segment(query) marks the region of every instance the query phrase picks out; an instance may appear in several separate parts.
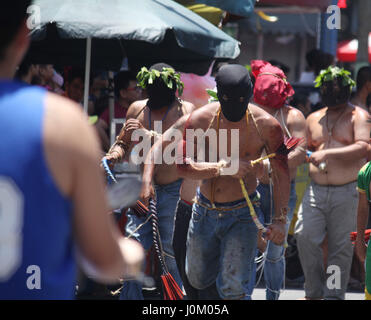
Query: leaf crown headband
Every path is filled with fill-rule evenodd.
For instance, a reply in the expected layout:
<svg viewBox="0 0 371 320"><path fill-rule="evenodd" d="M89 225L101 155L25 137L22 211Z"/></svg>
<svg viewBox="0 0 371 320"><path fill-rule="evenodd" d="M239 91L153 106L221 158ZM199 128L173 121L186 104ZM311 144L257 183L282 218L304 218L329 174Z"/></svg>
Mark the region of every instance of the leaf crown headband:
<svg viewBox="0 0 371 320"><path fill-rule="evenodd" d="M149 70L145 67L142 67L140 71L139 71L137 75L138 85L144 89L146 89L148 85L152 85L157 78L161 78L166 85L169 89L173 89L173 81L175 82L176 88L180 97L183 93L184 87L184 83L180 79L180 74L175 72L174 68L167 68L163 67L161 71L153 69L154 70Z"/></svg>

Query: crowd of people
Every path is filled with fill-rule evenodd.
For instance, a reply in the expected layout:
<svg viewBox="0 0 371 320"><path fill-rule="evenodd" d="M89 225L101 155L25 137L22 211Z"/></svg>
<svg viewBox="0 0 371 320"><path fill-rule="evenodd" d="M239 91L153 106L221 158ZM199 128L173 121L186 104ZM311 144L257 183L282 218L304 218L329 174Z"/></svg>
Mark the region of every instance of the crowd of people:
<svg viewBox="0 0 371 320"><path fill-rule="evenodd" d="M251 61L253 82L245 68L235 65L225 65L216 74L216 86L219 102L208 104L182 117L182 112L174 120L173 130L222 128L218 124L240 129L240 154L248 154L247 162L260 157L262 147L248 151L241 149L246 142L250 148L257 137L251 137L239 126L233 126L234 121L243 126L243 117L247 110L256 129L256 133L262 134L264 126L259 127L259 115L249 110L258 107L277 120L280 125L283 141L293 138L299 138L301 143L287 154L287 172L281 174L282 166L275 164L276 158L266 159L253 168L241 160L239 167L241 171L235 175L222 177L220 172L226 165L221 158L218 162L200 162L185 158L187 165L154 165L161 153L170 144L171 128L152 148L152 163L143 165L143 185L142 199L148 206L148 199L157 195L161 205L161 193L157 190L170 186L180 178L184 179L173 191L179 190L179 199L167 208L174 219L173 247L169 246L166 252L175 258L178 268L174 273L177 280L179 271L186 294L190 299L233 299L243 297L250 300L255 284L256 252L251 254L254 232L245 230L244 244L228 241L229 237L238 237L243 231L233 229L242 218L229 222L226 216L233 216L234 207L249 212L237 179L243 176L250 195L258 205L255 209L261 221L275 231L275 219L282 216L281 210L285 209L284 235L285 239L297 204L295 180L298 167L309 161L310 183L300 204L294 227L301 264L305 278L306 299L344 299L353 262L358 256L354 256L350 233L356 230L357 198L357 174L369 157L370 126L368 122L368 110L360 103L356 105L350 102L360 96L364 97L370 94L371 67L363 67L357 74L357 91L352 95L353 81L345 70L330 65L317 80L320 91L322 107L305 115L297 108L290 106L294 92L282 70L264 61ZM285 275L285 246L280 242L268 241L259 231L254 248L264 254L264 277L268 299L278 299L283 286ZM151 131L153 123L144 123L144 119L162 120L166 118L168 107L156 111L141 101L139 109L131 106L134 115L143 110L144 116L137 119L128 117L130 125L124 127L118 137L119 142L126 137L125 144L115 144L107 156L113 162L122 160L125 154L130 154L131 144L130 137L132 131L140 128ZM335 288L326 286L328 266L339 266L341 282ZM268 155L277 147L268 146L273 136L259 136ZM136 223L130 222L128 232L137 228L145 220L135 217ZM241 265L241 255L235 252L247 250L248 265ZM176 101L175 88L167 93ZM288 204L276 210L276 205L281 201ZM168 173L166 182L163 174L164 166ZM330 81L326 80L326 74L334 75ZM229 231L220 229L224 223ZM138 232L137 239L141 241L142 234ZM251 101L246 110L245 101ZM197 141L192 143L197 150ZM290 191L285 195L285 188ZM247 179L251 173L251 181Z"/></svg>
<svg viewBox="0 0 371 320"><path fill-rule="evenodd" d="M201 105L188 94L188 101L182 100L182 92L187 89L176 70L161 61L135 75L127 69L117 72L114 79L114 118L124 120L118 127L111 126L108 106L109 84L104 72L91 78L88 115L94 117L89 123L83 111L84 75L82 69L67 67L59 74L51 64L40 65L21 63L29 45L25 20L28 0L13 4L11 19L2 13L0 36L0 130L6 138L0 146L0 154L7 156L0 161L0 209L5 208L0 225L0 299L73 299L79 294L76 290L83 278L119 286L120 300L143 300L143 279L138 278L148 265L148 252L158 241L167 271L188 300L251 300L257 281L258 267L264 278L267 300L278 300L284 285L287 242L290 226L296 240L304 280L305 299L344 300L355 258L362 269L367 256L366 279L361 273L360 280L369 299L371 290L371 258L365 237L368 226L371 174L370 118L371 66L360 68L354 81L349 72L336 66L331 55L312 51L307 56L310 69L300 80L318 87L320 99L313 102L310 97L296 93L278 63L252 59L250 72L245 66L229 63L215 66L215 86L213 95ZM103 157L113 173L124 163L131 163L137 158L142 180L142 189L139 198L143 214L138 214L137 207L123 208L120 212L125 221L123 225L114 220L106 196L105 173L100 164ZM298 195L296 183L298 173L303 166L308 166L308 185L303 194ZM29 287L29 266L37 266L41 271L40 288ZM149 219L152 214L156 211L160 238L154 237ZM118 134L111 145L111 129ZM352 232L358 233L354 245L350 236ZM82 276L77 280L78 264ZM150 206L155 198L156 208Z"/></svg>

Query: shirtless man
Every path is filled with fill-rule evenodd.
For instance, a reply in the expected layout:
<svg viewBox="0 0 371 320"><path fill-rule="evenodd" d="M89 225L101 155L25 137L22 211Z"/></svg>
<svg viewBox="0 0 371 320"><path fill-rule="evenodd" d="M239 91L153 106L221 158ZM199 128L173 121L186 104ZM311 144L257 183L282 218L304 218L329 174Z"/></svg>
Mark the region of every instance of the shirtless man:
<svg viewBox="0 0 371 320"><path fill-rule="evenodd" d="M74 299L76 280L76 264L81 261L88 274L101 281L117 281L122 276L135 276L141 268L144 252L137 242L123 237L107 213L109 210L105 192L104 180L99 165L99 151L98 140L80 108L72 101L49 92L42 88L30 86L26 84L12 81L17 66L22 60L29 46L29 30L26 25L27 17L27 9L32 1L18 0L7 4L0 14L0 131L3 137L0 148L0 299ZM77 247L79 249L78 262L75 255Z"/></svg>
<svg viewBox="0 0 371 320"><path fill-rule="evenodd" d="M258 228L254 223L242 191L239 178L243 178L251 204L257 202L255 170L250 161L259 158L265 147L270 154L283 144L283 135L279 123L265 111L248 102L252 94L252 83L245 67L238 65L226 65L221 68L216 77L218 96L221 102L214 102L198 109L189 116L183 117L173 126L173 130L168 130L163 139L169 141L171 136L175 135L172 131L184 133L186 129L200 129L204 132L214 131L217 136L223 131L227 133L227 150L230 155L232 146L231 134L237 131L239 142L237 142L238 159L231 159L230 165L218 156L217 162L210 161L209 142L205 147L205 161L188 158L188 149L182 152L182 161L177 166L179 175L187 179L202 180L193 209L192 217L189 226L187 242L186 272L191 285L202 292L202 299L245 299L246 286L250 277L255 254ZM289 194L289 180L286 156L278 156L271 160L274 173L275 187L280 189L275 198L276 209L272 225L269 226L266 237L277 244L281 244L284 240L288 198ZM189 141L181 141L182 151L184 145L193 145L196 151L200 145L197 139ZM237 161L236 170L230 170ZM208 289L216 286L216 290Z"/></svg>
<svg viewBox="0 0 371 320"><path fill-rule="evenodd" d="M174 79L172 89L168 88L160 75L152 84L146 87L149 99L134 102L129 108L127 114L127 121L120 133L116 142L107 155L107 159L114 163L122 159L124 156L129 154L133 146L132 139L132 134L137 130L141 129L150 138L158 135L155 131L155 122L162 124L162 131L166 130L182 116L191 112L194 107L191 103L179 100L176 96L177 85ZM175 167L169 167L166 163L158 165L154 179L157 202L157 212L159 219L159 226L163 248L165 253L165 260L171 274L181 288L182 284L175 260L172 245L172 241L174 221L174 214L177 202L179 198L179 192L182 180L178 176L177 171ZM140 218L129 212L126 228L127 234L133 235L143 246L147 251L151 246L153 241L151 224L147 223L137 231L134 230L147 219L145 218ZM143 299L141 291L141 284L137 282L129 281L124 283L124 285L121 295L121 299ZM164 73L163 68L172 68L165 64L156 64L150 68L150 71L154 69Z"/></svg>
<svg viewBox="0 0 371 320"><path fill-rule="evenodd" d="M305 161L306 141L306 122L302 113L297 109L286 104L287 97L294 95L294 91L291 86L286 80L286 76L282 70L264 61L259 60L255 60L251 62L252 71L256 79L254 89L254 103L276 118L280 123L284 134L287 139L293 137L302 139L300 145L290 152L288 156L288 163L290 175L290 189L289 210L287 218L286 235L296 206L296 199L295 180L297 167ZM285 251L284 246L278 246L271 242L267 243L267 254L264 266L264 276L266 287L266 300L278 300L285 275ZM271 204L271 197L269 171L269 161L265 159L263 175L259 179L259 184L257 189L261 196L261 203L260 208L263 214L265 223L270 223L272 209ZM252 290L255 284L255 272L250 285L249 295L252 296ZM270 90L270 94L265 94L268 87Z"/></svg>
<svg viewBox="0 0 371 320"><path fill-rule="evenodd" d="M298 213L298 219L295 229L300 260L303 268L305 279L305 291L306 299L344 299L349 277L353 253L352 244L350 240L350 232L355 231L358 195L356 188L357 173L366 161L371 126L367 123L368 113L364 110L349 103L351 87L354 83L343 70L335 67L330 67L322 74L319 84L323 102L326 107L310 115L307 119L307 130L308 148L314 152L309 158L310 162L309 173L312 181L305 194ZM327 233L328 243L328 266L338 266L341 277L341 285L334 288L326 286L326 273L324 269L321 245Z"/></svg>
<svg viewBox="0 0 371 320"><path fill-rule="evenodd" d="M371 93L371 66L366 66L361 68L360 68L357 74L357 78L356 80L357 86L357 90L355 94L355 95L351 101L351 103L362 108L367 111L370 112L370 111L367 104L367 98Z"/></svg>

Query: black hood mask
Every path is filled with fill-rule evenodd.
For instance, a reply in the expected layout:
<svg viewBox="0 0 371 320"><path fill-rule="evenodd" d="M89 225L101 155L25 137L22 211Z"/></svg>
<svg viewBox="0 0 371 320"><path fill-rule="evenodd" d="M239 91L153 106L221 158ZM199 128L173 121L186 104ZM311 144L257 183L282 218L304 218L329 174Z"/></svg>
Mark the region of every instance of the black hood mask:
<svg viewBox="0 0 371 320"><path fill-rule="evenodd" d="M247 69L241 65L235 64L227 65L221 67L216 75L217 93L223 114L228 121L237 122L241 120L245 115L249 101L253 93L253 86Z"/></svg>
<svg viewBox="0 0 371 320"><path fill-rule="evenodd" d="M161 77L154 79L154 82L147 87L148 99L147 105L151 110L155 110L160 109L165 106L170 106L174 101L176 97L176 90L177 90L175 81L173 81L173 89L168 88L168 87ZM162 63L158 63L150 67L150 70L157 70L162 73L163 68L173 68L166 64Z"/></svg>

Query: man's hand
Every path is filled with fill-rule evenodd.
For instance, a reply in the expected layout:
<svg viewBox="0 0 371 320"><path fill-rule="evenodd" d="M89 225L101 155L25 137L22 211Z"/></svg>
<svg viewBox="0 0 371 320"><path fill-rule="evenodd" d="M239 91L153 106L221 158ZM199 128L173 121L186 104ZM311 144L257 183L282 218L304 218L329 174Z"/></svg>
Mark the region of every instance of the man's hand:
<svg viewBox="0 0 371 320"><path fill-rule="evenodd" d="M266 234L266 240L271 240L274 244L278 245L282 245L284 244L286 232L285 231L285 224L280 222L273 222L272 224L268 226Z"/></svg>
<svg viewBox="0 0 371 320"><path fill-rule="evenodd" d="M113 169L114 165L122 159L122 155L119 151L113 150L105 156L106 159L111 170Z"/></svg>
<svg viewBox="0 0 371 320"><path fill-rule="evenodd" d="M357 236L355 244L355 250L358 257L361 263L364 264L366 258L367 244L365 243L364 238L361 238L365 235L361 235L361 237L358 233Z"/></svg>
<svg viewBox="0 0 371 320"><path fill-rule="evenodd" d="M241 160L240 158L238 165L238 170L236 174L232 175L233 178L240 179L245 177L248 173L256 171L250 160L246 161L247 160Z"/></svg>
<svg viewBox="0 0 371 320"><path fill-rule="evenodd" d="M309 161L314 165L318 167L321 163L326 162L326 161L328 158L327 150L321 150L319 151L313 152L309 158Z"/></svg>
<svg viewBox="0 0 371 320"><path fill-rule="evenodd" d="M266 251L267 245L267 240L264 238L261 230L258 231L257 242L257 247L260 252L263 253Z"/></svg>
<svg viewBox="0 0 371 320"><path fill-rule="evenodd" d="M121 138L124 143L130 144L131 142L131 138L132 134L135 130L144 129L144 128L141 122L137 119L131 118L126 121L124 127L123 126L124 133L122 137Z"/></svg>
<svg viewBox="0 0 371 320"><path fill-rule="evenodd" d="M155 193L151 182L147 182L143 181L140 196L141 199L143 204L148 208L149 206L149 199L153 198L155 197Z"/></svg>

